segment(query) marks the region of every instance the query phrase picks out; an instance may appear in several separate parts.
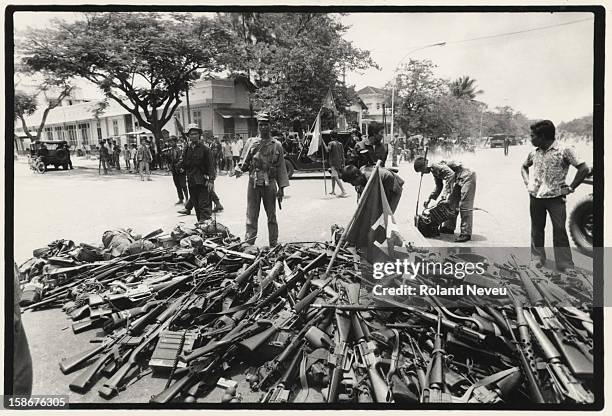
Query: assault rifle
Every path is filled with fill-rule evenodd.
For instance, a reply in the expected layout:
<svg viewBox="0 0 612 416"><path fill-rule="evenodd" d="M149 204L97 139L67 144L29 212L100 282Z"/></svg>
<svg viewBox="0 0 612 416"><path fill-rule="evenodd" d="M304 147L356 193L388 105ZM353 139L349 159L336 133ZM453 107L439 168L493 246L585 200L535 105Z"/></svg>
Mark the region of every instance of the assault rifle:
<svg viewBox="0 0 612 416"><path fill-rule="evenodd" d="M449 403L453 402L453 398L451 394L446 391L446 387L444 381L444 358L446 354L443 345L441 328L442 324L442 316L438 314L437 325L437 329L434 336L434 346L426 377L425 387L422 392L421 397L421 402L426 403Z"/></svg>
<svg viewBox="0 0 612 416"><path fill-rule="evenodd" d="M523 311L525 319L547 361L546 366L551 378L552 385L560 400L569 399L577 403L584 404L592 403L595 400L593 394L585 389L579 381L575 379L572 373L560 359L561 355L538 324L533 314L529 311Z"/></svg>

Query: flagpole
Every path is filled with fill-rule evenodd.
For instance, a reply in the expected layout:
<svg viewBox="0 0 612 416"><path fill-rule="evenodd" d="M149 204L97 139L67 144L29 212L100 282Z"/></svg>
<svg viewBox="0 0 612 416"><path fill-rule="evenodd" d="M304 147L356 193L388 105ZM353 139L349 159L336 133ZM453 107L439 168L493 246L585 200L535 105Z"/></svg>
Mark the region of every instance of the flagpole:
<svg viewBox="0 0 612 416"><path fill-rule="evenodd" d="M325 143L324 143L322 135L321 136L321 140L322 144L321 148L322 156L323 172L324 182L324 190L326 196L327 194L326 176L325 159Z"/></svg>
<svg viewBox="0 0 612 416"><path fill-rule="evenodd" d="M382 161L378 160L372 173L365 186L360 198L356 209L340 237L337 243L329 263L323 277L325 279L327 278L338 254L340 249L343 244L349 229L350 229L357 215L363 207L365 198L364 197L369 190L373 181L372 180L377 169L380 168L381 162Z"/></svg>

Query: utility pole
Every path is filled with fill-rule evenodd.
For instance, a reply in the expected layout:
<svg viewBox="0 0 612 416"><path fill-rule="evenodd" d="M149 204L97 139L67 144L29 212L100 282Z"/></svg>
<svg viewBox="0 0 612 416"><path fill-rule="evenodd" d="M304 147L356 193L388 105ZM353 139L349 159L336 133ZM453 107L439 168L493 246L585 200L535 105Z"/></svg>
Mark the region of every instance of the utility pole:
<svg viewBox="0 0 612 416"><path fill-rule="evenodd" d="M191 113L190 109L189 92L189 86L187 83L186 88L186 97L187 115L187 121L189 125L191 122Z"/></svg>

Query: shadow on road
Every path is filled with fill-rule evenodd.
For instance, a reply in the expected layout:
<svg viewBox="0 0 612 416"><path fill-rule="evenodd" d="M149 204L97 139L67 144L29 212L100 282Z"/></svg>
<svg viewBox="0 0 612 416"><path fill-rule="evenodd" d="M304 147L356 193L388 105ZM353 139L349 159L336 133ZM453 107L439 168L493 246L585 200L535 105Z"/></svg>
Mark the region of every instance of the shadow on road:
<svg viewBox="0 0 612 416"><path fill-rule="evenodd" d="M97 168L75 166L73 170L51 169L44 174L40 175L41 177L60 176L64 176L76 178L91 179L97 179L105 181L121 179L124 180L139 180L140 178L139 174L135 173L131 173L126 170L116 171L118 170L108 170L108 174L104 174L103 172L99 173ZM154 179L160 176L170 176L166 171L153 171L150 178Z"/></svg>

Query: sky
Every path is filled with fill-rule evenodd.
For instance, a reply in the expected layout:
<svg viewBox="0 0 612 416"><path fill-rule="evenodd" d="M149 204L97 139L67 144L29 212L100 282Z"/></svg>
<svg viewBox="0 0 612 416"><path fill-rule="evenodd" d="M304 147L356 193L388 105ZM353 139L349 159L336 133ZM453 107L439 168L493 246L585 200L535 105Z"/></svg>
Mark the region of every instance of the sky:
<svg viewBox="0 0 612 416"><path fill-rule="evenodd" d="M476 98L491 107L508 105L533 119L550 119L554 122L566 121L593 113L593 16L589 13L398 13L391 14L355 13L342 18L343 23L351 27L344 36L357 47L368 50L382 70L371 69L364 72L347 74L347 82L356 85L357 89L367 86L383 87L391 79L400 61L406 62L410 59L429 59L437 66L436 74L442 78L453 79L466 75L476 80L477 87L485 92ZM523 31L529 32L472 41L464 40ZM538 30L532 30L579 20L586 21ZM445 46L420 47L445 42Z"/></svg>
<svg viewBox="0 0 612 416"><path fill-rule="evenodd" d="M508 105L532 119L550 119L554 122L567 121L592 113L593 101L593 16L589 13L352 13L340 18L349 28L344 37L358 48L368 50L381 69L371 69L361 73L347 73L347 82L359 88L367 86L383 87L391 79L399 63L414 59L429 59L437 66L435 74L448 80L467 75L476 80L477 88L485 91L476 98L492 108ZM49 25L51 18L56 17L73 21L77 15L73 13L21 12L14 15L15 31L23 31L30 27L43 28ZM82 84L84 95L97 94L95 87ZM425 46L445 42L445 46ZM471 40L484 37L488 39Z"/></svg>

